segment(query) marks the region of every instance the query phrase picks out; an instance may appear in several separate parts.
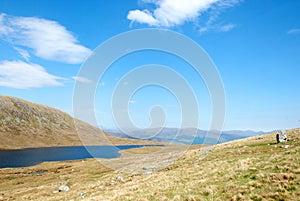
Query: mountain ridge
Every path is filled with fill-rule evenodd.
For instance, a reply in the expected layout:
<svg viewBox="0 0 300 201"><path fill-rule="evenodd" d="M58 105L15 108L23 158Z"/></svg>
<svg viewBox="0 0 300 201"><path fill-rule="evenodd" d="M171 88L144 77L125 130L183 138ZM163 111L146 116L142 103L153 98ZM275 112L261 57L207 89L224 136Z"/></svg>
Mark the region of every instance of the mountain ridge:
<svg viewBox="0 0 300 201"><path fill-rule="evenodd" d="M126 134L121 131L116 130L112 130L106 129L105 131L113 136L117 137L133 139L145 139L153 141L164 142L169 142L181 144L203 144L203 142L210 142L213 144L217 143L221 143L243 138L260 135L270 133L272 132L257 131L247 130L233 130L221 131L221 133L218 139L212 137L211 135L213 131L209 131L195 128L175 128L167 127L165 128L160 128L133 130L130 133Z"/></svg>
<svg viewBox="0 0 300 201"><path fill-rule="evenodd" d="M0 149L14 149L38 147L61 146L82 146L84 141L84 145L109 145L138 144L152 143L145 141L141 141L130 139L119 138L111 136L105 132L86 123L80 120L75 119L66 113L55 108L31 102L14 97L0 95ZM80 136L78 136L77 132L80 132Z"/></svg>

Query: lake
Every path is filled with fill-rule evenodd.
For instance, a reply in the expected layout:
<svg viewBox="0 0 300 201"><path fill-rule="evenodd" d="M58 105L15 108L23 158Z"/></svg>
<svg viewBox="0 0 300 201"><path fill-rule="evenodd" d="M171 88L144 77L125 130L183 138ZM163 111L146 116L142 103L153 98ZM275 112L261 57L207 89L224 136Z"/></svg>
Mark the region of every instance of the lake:
<svg viewBox="0 0 300 201"><path fill-rule="evenodd" d="M134 148L140 148L146 146L154 146L152 145L124 145L120 146L79 146L57 147L33 148L29 148L17 150L0 150L0 168L15 167L23 167L32 166L44 162L55 161L78 160L89 158L117 158L121 155L118 151L122 150ZM161 146L159 145L153 145L156 146Z"/></svg>

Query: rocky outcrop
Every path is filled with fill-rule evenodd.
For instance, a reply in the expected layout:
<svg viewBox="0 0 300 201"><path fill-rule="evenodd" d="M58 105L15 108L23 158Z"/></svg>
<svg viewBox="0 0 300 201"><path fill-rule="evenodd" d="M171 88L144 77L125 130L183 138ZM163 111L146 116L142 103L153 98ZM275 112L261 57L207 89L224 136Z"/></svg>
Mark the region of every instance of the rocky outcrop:
<svg viewBox="0 0 300 201"><path fill-rule="evenodd" d="M276 139L277 143L286 142L287 142L287 135L285 130L283 130L281 131L276 133Z"/></svg>
<svg viewBox="0 0 300 201"><path fill-rule="evenodd" d="M45 106L44 105L36 104L26 101L13 97L0 96L0 129L7 125L6 128L10 129L9 128L17 126L27 127L42 128L69 128L73 127L74 122L70 116L63 112L56 109Z"/></svg>

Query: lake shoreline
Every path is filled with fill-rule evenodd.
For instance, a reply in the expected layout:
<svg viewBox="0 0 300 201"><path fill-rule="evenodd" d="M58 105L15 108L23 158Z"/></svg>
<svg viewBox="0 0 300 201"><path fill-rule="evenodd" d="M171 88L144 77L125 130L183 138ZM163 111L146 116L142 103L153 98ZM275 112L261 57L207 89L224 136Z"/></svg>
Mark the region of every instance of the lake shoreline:
<svg viewBox="0 0 300 201"><path fill-rule="evenodd" d="M30 148L10 150L0 150L0 168L19 168L33 166L37 165L44 162L54 162L76 160L82 160L90 158L110 159L115 158L120 158L122 155L122 151L130 149L139 149L147 147L161 147L166 145L160 144L155 145L151 144L137 144L135 145L115 145L77 146L64 146L50 147L34 148Z"/></svg>
<svg viewBox="0 0 300 201"><path fill-rule="evenodd" d="M146 145L155 145L153 146L162 145L167 145L168 143L163 142L157 143L159 142L150 143L153 141L149 141L149 143L133 144L110 144L112 145L104 144L100 144L82 145L83 144L75 145L66 145L44 146L40 146L26 147L8 148L0 148L0 151L12 151L16 150L33 149L50 148L54 148L71 147L82 147L103 146L122 146L137 145L141 145L139 146Z"/></svg>

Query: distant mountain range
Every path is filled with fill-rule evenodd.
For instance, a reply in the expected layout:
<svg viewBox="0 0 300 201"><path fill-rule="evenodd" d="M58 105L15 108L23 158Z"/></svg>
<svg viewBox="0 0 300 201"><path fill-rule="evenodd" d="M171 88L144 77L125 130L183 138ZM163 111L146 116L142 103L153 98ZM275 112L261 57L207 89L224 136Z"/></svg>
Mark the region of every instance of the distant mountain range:
<svg viewBox="0 0 300 201"><path fill-rule="evenodd" d="M145 139L158 142L167 142L179 144L209 144L222 143L239 139L265 134L270 132L257 131L248 130L234 130L222 131L220 135L216 132L212 131L208 132L209 131L193 128L185 128L181 129L175 128L155 128L153 129L148 129L134 130L129 132L131 133L126 134L121 131L117 130L112 130L106 129L105 131L111 135L116 137L134 139Z"/></svg>

